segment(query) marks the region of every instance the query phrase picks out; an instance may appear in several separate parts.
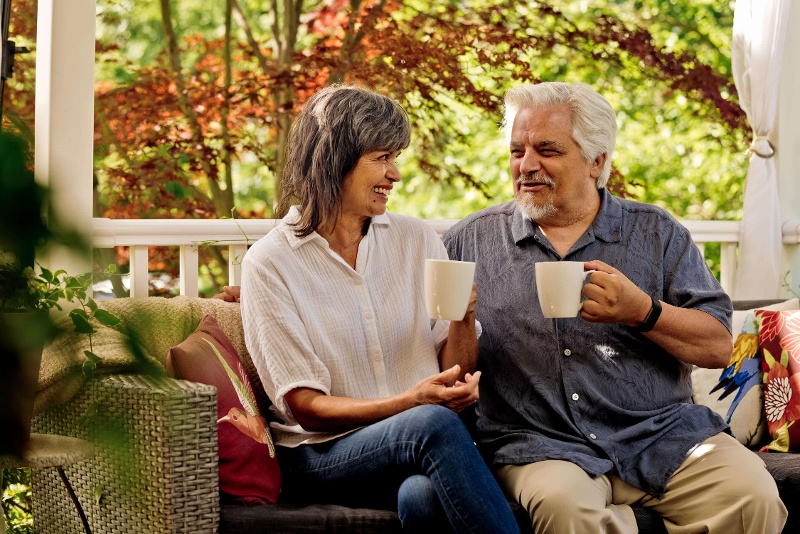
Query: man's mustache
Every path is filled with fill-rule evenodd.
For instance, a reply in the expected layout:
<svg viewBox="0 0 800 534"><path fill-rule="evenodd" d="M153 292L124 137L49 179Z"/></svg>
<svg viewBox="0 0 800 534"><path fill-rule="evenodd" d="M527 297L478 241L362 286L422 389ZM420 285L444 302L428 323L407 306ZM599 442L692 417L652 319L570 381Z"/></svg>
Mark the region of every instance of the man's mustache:
<svg viewBox="0 0 800 534"><path fill-rule="evenodd" d="M529 181L540 182L545 184L552 188L556 185L553 179L545 173L541 171L536 171L526 174L522 174L514 181L517 186L523 182Z"/></svg>

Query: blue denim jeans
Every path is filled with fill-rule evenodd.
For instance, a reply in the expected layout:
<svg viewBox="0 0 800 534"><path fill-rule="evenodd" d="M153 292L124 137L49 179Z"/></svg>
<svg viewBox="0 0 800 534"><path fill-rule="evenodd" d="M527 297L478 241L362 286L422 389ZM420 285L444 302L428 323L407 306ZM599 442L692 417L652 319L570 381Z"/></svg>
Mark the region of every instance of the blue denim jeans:
<svg viewBox="0 0 800 534"><path fill-rule="evenodd" d="M328 442L291 448L281 448L278 455L284 475L284 494L290 499L342 504L348 506L396 509L405 530L422 532L443 531L486 533L518 533L519 529L506 499L480 455L464 425L456 414L447 408L436 405L425 405L411 409Z"/></svg>

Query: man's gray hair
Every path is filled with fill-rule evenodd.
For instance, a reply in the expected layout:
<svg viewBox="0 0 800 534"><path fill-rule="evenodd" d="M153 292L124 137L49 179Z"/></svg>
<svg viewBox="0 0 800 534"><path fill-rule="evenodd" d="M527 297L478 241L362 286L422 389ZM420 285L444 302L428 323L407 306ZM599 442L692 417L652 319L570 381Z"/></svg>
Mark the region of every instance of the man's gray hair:
<svg viewBox="0 0 800 534"><path fill-rule="evenodd" d="M362 87L335 84L323 89L308 100L293 124L289 136L281 206L286 207L297 201L300 205L301 217L294 228L298 237L306 237L322 224L335 224L341 214L342 188L345 178L364 154L375 151L395 151L405 149L410 144L410 124L407 114L394 100Z"/></svg>
<svg viewBox="0 0 800 534"><path fill-rule="evenodd" d="M505 106L503 124L507 139L510 142L513 123L517 113L522 109L556 105L565 105L571 110L573 126L572 136L587 163L591 163L598 157L605 153L606 159L603 169L596 182L598 190L605 187L610 175L612 158L615 147L617 128L615 113L608 101L588 85L582 83L544 82L537 84L523 84L508 91L505 96Z"/></svg>

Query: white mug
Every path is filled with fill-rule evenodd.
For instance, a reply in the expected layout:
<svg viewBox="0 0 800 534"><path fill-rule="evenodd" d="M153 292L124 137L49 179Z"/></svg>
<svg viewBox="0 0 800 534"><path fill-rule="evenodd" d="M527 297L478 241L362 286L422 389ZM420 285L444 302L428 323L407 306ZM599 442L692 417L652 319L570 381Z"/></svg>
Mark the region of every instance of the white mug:
<svg viewBox="0 0 800 534"><path fill-rule="evenodd" d="M424 282L426 310L432 319L460 320L464 318L470 299L474 280L475 266L474 262L447 260L425 259Z"/></svg>
<svg viewBox="0 0 800 534"><path fill-rule="evenodd" d="M553 261L551 262L537 262L534 267L539 302L545 318L561 318L576 317L582 308L582 290L586 276L594 271L584 271L583 262L569 261Z"/></svg>

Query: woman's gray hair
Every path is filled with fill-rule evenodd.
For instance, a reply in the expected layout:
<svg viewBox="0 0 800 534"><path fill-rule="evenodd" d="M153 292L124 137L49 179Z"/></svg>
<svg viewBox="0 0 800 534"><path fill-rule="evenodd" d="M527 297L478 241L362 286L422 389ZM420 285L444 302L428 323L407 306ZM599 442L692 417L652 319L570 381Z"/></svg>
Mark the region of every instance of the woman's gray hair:
<svg viewBox="0 0 800 534"><path fill-rule="evenodd" d="M545 82L537 84L523 84L512 89L506 93L503 125L507 139L510 142L513 123L517 113L522 109L554 105L565 105L571 110L573 126L572 136L587 163L591 163L602 154L606 154L606 160L601 173L596 182L598 190L605 187L610 175L612 158L615 147L617 128L615 113L608 101L588 85L582 83Z"/></svg>
<svg viewBox="0 0 800 534"><path fill-rule="evenodd" d="M281 205L286 206L299 201L301 218L295 225L295 232L300 238L309 235L323 224L335 224L341 215L342 189L345 178L364 154L374 151L395 151L405 149L410 144L410 124L407 114L394 100L362 87L335 84L322 89L307 101L291 128L287 148L287 160L284 172L284 184Z"/></svg>

